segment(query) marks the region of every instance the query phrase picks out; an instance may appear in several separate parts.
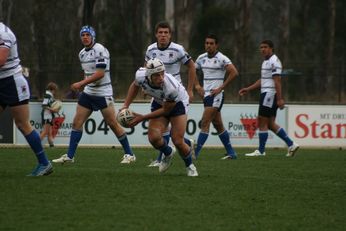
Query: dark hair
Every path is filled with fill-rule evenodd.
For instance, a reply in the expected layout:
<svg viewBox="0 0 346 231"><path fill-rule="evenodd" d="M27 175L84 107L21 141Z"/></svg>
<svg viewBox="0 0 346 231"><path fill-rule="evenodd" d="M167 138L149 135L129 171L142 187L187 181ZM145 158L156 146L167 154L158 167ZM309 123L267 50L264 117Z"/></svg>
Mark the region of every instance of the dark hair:
<svg viewBox="0 0 346 231"><path fill-rule="evenodd" d="M269 46L270 48L274 48L274 43L270 40L264 40L260 43L263 44L265 44Z"/></svg>
<svg viewBox="0 0 346 231"><path fill-rule="evenodd" d="M57 84L53 82L49 82L46 88L46 90L51 90L49 91L53 90L57 90L58 89L58 85Z"/></svg>
<svg viewBox="0 0 346 231"><path fill-rule="evenodd" d="M214 39L215 40L215 44L218 44L218 39L216 35L214 34L209 34L205 37L207 38Z"/></svg>
<svg viewBox="0 0 346 231"><path fill-rule="evenodd" d="M171 27L169 23L165 21L162 21L158 22L155 26L155 33L157 33L158 29L161 28L168 28L170 33L171 33L172 29L171 31Z"/></svg>

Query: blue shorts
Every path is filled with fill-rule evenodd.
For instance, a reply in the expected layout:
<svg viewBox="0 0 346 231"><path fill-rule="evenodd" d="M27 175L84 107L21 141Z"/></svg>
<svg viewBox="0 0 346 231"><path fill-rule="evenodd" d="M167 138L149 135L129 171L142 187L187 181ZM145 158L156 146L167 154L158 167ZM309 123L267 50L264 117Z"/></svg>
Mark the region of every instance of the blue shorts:
<svg viewBox="0 0 346 231"><path fill-rule="evenodd" d="M203 101L204 105L204 107L213 107L217 108L219 112L220 112L223 106L224 100L224 96L223 92L222 92L217 95L209 95L205 97L204 97Z"/></svg>
<svg viewBox="0 0 346 231"><path fill-rule="evenodd" d="M8 106L15 106L19 105L28 104L30 97L30 91L28 81L21 73L20 73L1 79L0 80L0 105L3 109L7 107Z"/></svg>
<svg viewBox="0 0 346 231"><path fill-rule="evenodd" d="M184 104L180 101L181 102L177 102L175 106L169 114L164 117L168 118L181 115L187 114ZM155 111L163 107L161 105L154 100L153 100L151 104L151 112Z"/></svg>
<svg viewBox="0 0 346 231"><path fill-rule="evenodd" d="M265 93L261 93L259 105L259 109L258 114L259 116L268 117L276 117L277 113L278 106L277 105L277 100L276 94L275 94L264 92Z"/></svg>
<svg viewBox="0 0 346 231"><path fill-rule="evenodd" d="M93 111L96 111L101 110L108 107L111 104L113 104L113 97L111 96L95 96L87 94L83 92L82 92L79 97L78 104L84 107Z"/></svg>

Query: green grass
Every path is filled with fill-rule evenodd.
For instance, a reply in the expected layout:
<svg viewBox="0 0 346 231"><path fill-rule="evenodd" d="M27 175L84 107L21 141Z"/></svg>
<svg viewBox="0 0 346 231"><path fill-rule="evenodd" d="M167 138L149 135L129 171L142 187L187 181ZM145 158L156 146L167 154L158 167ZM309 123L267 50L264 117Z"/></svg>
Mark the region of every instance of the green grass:
<svg viewBox="0 0 346 231"><path fill-rule="evenodd" d="M134 165L119 165L122 154L121 149L94 149L80 148L76 156L76 162L72 165L55 165L53 174L46 177L26 177L36 163L33 155L29 149L21 148L0 148L0 230L60 230L229 230L334 230L344 230L346 223L346 156L345 151L321 149L301 149L295 158L285 158L285 149L267 149L267 157L244 157L243 153L253 150L247 149L237 149L240 159L233 161L221 161L223 149L204 149L196 165L200 176L196 178L187 177L183 163L176 154L172 167L164 174L158 174L158 168L145 167L156 154L154 149L135 149L137 161ZM46 149L50 159L60 156L66 149Z"/></svg>

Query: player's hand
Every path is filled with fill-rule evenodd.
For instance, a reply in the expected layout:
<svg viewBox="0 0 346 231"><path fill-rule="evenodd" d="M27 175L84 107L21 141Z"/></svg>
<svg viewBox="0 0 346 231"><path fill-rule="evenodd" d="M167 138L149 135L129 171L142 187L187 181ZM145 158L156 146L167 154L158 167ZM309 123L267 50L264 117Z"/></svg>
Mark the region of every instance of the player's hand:
<svg viewBox="0 0 346 231"><path fill-rule="evenodd" d="M284 109L285 105L285 103L283 99L279 99L278 101L277 99L277 104L280 110Z"/></svg>
<svg viewBox="0 0 346 231"><path fill-rule="evenodd" d="M240 92L238 92L240 96L242 96L248 93L248 89L247 88L243 88L238 91Z"/></svg>
<svg viewBox="0 0 346 231"><path fill-rule="evenodd" d="M211 89L210 92L212 96L214 96L220 93L222 90L221 88L217 88L215 89Z"/></svg>
<svg viewBox="0 0 346 231"><path fill-rule="evenodd" d="M193 101L194 97L193 91L188 91L189 99L189 103L191 103Z"/></svg>
<svg viewBox="0 0 346 231"><path fill-rule="evenodd" d="M205 94L203 87L202 88L199 84L198 86L195 86L195 88L199 96L203 98L204 96L204 92Z"/></svg>
<svg viewBox="0 0 346 231"><path fill-rule="evenodd" d="M143 121L144 120L144 116L141 114L133 112L134 118L129 122L128 126L131 128L135 126L139 123Z"/></svg>
<svg viewBox="0 0 346 231"><path fill-rule="evenodd" d="M83 86L81 82L78 82L74 83L70 86L71 90L72 90L77 92L82 90L83 88Z"/></svg>
<svg viewBox="0 0 346 231"><path fill-rule="evenodd" d="M129 107L124 105L117 111L119 112L123 110L124 109L128 109Z"/></svg>

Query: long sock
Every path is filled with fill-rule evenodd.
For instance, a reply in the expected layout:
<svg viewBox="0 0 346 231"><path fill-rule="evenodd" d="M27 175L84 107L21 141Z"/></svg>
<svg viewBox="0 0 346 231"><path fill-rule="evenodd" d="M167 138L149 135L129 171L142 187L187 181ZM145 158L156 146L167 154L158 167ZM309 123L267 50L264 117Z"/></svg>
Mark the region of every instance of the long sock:
<svg viewBox="0 0 346 231"><path fill-rule="evenodd" d="M283 128L279 128L277 132L276 133L287 145L289 148L293 143L293 142L288 136L286 132Z"/></svg>
<svg viewBox="0 0 346 231"><path fill-rule="evenodd" d="M188 155L189 156L181 156L184 162L186 167L190 166L192 164L192 160L191 149Z"/></svg>
<svg viewBox="0 0 346 231"><path fill-rule="evenodd" d="M184 142L191 147L191 141L187 138L184 137Z"/></svg>
<svg viewBox="0 0 346 231"><path fill-rule="evenodd" d="M133 153L128 141L126 133L125 133L119 137L117 137L122 146L125 153L126 154L131 154L129 155L133 156Z"/></svg>
<svg viewBox="0 0 346 231"><path fill-rule="evenodd" d="M259 131L259 149L257 150L261 151L259 152L263 154L265 151L265 147L268 137L268 131Z"/></svg>
<svg viewBox="0 0 346 231"><path fill-rule="evenodd" d="M170 139L170 131L163 133L163 138L167 144L169 143ZM158 154L157 161L160 162L161 162L163 153L160 151L159 156Z"/></svg>
<svg viewBox="0 0 346 231"><path fill-rule="evenodd" d="M48 165L49 163L48 159L43 149L40 137L38 133L34 130L31 133L25 136L26 139L31 148L36 155L38 162L43 165Z"/></svg>
<svg viewBox="0 0 346 231"><path fill-rule="evenodd" d="M200 131L197 141L197 146L195 150L195 154L197 158L198 157L203 146L207 139L209 135L209 133L201 132Z"/></svg>
<svg viewBox="0 0 346 231"><path fill-rule="evenodd" d="M223 133L219 134L219 137L224 146L226 150L228 155L235 155L234 149L233 149L230 141L230 137L228 132L226 129Z"/></svg>
<svg viewBox="0 0 346 231"><path fill-rule="evenodd" d="M70 137L70 141L68 150L67 155L68 157L72 159L74 156L80 140L81 140L83 131L77 130L72 130Z"/></svg>
<svg viewBox="0 0 346 231"><path fill-rule="evenodd" d="M170 147L165 141L165 144L161 147L158 149L166 156L170 155L172 152L172 147Z"/></svg>

